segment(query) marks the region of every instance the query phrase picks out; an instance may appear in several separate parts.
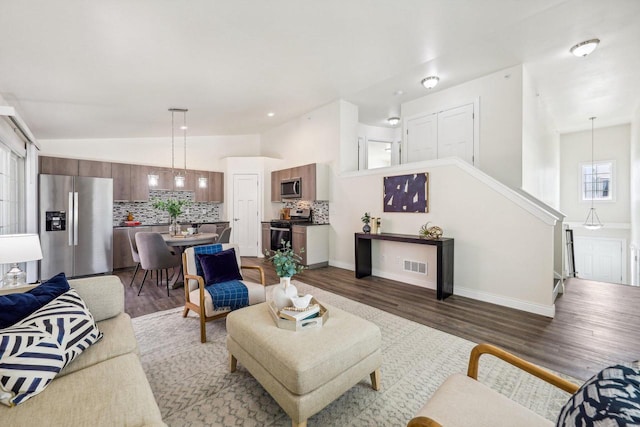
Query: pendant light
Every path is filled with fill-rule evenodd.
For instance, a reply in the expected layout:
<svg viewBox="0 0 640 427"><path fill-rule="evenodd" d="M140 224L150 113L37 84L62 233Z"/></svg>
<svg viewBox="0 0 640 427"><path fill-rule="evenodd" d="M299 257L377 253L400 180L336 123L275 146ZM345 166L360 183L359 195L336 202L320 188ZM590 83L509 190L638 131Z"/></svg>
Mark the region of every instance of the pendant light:
<svg viewBox="0 0 640 427"><path fill-rule="evenodd" d="M597 180L598 179L594 179L595 170L594 165L594 121L597 117L591 117L591 156L592 160L591 165L591 206L585 221L584 227L589 230L597 230L603 227L595 208L594 207L594 202Z"/></svg>
<svg viewBox="0 0 640 427"><path fill-rule="evenodd" d="M172 116L172 164L173 186L174 190L177 188L184 188L186 180L186 135L187 131L186 114L189 109L175 108L170 108L169 110ZM178 171L177 173L175 170L175 118L174 116L176 112L183 113L183 123L180 129L183 130L184 160L184 168L182 172Z"/></svg>

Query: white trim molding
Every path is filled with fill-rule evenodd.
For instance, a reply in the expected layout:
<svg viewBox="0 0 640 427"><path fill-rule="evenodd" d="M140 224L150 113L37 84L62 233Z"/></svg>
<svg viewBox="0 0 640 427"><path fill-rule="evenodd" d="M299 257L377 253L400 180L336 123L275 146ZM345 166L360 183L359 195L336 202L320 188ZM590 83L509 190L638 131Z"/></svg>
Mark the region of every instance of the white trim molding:
<svg viewBox="0 0 640 427"><path fill-rule="evenodd" d="M459 286L454 286L454 294L472 299L486 302L519 310L552 318L555 316L555 304L548 305L538 304L493 294L475 290Z"/></svg>

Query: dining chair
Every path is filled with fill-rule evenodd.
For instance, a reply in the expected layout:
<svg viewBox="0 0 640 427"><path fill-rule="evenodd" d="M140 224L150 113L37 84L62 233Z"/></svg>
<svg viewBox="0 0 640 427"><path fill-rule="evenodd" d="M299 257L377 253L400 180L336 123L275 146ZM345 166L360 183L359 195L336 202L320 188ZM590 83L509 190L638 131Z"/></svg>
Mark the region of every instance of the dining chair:
<svg viewBox="0 0 640 427"><path fill-rule="evenodd" d="M136 275L139 270L140 266L140 258L135 240L135 234L138 232L134 229L128 229L128 237L131 253L133 260L136 264L135 270L129 285L130 287L133 285Z"/></svg>
<svg viewBox="0 0 640 427"><path fill-rule="evenodd" d="M165 270L165 275L167 290L167 296L169 296L169 284L168 269L181 266L182 262L180 254L173 253L166 244L161 234L153 232L139 232L135 234L135 238L140 258L141 267L146 270L138 292L139 296L149 271L157 271L156 280L157 285L162 284L162 271Z"/></svg>
<svg viewBox="0 0 640 427"><path fill-rule="evenodd" d="M230 241L230 236L232 228L228 227L223 230L220 234L220 235L216 241L216 243L220 243L222 244L231 242Z"/></svg>
<svg viewBox="0 0 640 427"><path fill-rule="evenodd" d="M215 224L203 224L198 227L198 232L201 233L217 233L217 225Z"/></svg>

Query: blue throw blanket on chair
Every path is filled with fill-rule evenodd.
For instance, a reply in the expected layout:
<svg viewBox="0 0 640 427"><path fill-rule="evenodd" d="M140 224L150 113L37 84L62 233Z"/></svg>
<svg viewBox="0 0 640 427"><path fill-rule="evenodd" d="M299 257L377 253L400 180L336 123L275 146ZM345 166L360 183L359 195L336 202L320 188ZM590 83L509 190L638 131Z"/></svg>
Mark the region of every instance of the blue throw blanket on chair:
<svg viewBox="0 0 640 427"><path fill-rule="evenodd" d="M233 280L231 281L223 282L207 286L205 288L211 295L214 307L217 308L230 307L232 311L249 305L248 290L246 286L239 280Z"/></svg>

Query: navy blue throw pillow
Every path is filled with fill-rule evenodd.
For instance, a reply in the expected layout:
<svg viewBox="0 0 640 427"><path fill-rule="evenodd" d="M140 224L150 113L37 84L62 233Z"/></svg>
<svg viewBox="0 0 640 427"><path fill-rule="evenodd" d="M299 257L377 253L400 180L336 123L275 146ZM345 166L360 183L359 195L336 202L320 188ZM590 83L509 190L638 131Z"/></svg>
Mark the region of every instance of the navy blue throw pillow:
<svg viewBox="0 0 640 427"><path fill-rule="evenodd" d="M599 426L640 426L640 370L635 363L629 366L617 365L606 368L584 383L563 407L556 424L557 427L578 426L590 427Z"/></svg>
<svg viewBox="0 0 640 427"><path fill-rule="evenodd" d="M239 271L235 250L232 248L213 254L197 254L198 259L201 264L206 285L210 285L235 280L242 280L242 277Z"/></svg>
<svg viewBox="0 0 640 427"><path fill-rule="evenodd" d="M71 289L64 273L59 274L29 291L22 293L21 292L0 296L0 329L6 328L25 318L54 299Z"/></svg>

